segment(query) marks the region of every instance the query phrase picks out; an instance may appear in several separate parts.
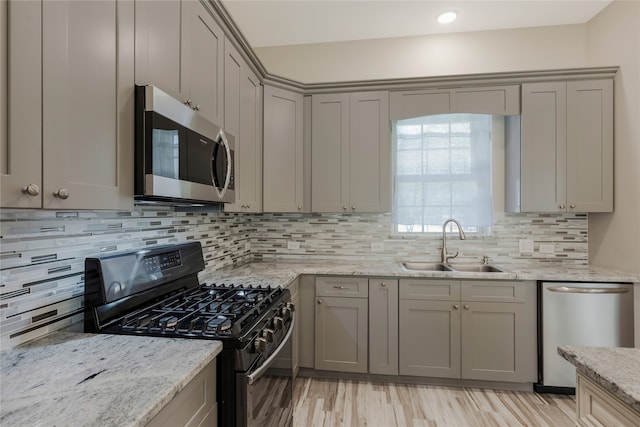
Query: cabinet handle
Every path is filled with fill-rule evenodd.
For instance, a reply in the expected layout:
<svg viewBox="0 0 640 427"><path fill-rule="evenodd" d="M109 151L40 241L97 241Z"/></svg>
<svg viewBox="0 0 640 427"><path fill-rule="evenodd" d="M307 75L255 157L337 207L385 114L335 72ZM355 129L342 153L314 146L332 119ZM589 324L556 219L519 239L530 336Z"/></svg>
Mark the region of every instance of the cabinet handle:
<svg viewBox="0 0 640 427"><path fill-rule="evenodd" d="M471 307L470 306L465 304L463 307L466 311L467 310Z"/></svg>
<svg viewBox="0 0 640 427"><path fill-rule="evenodd" d="M574 209L576 206L573 204L571 204L570 207L572 209Z"/></svg>
<svg viewBox="0 0 640 427"><path fill-rule="evenodd" d="M27 186L22 189L22 192L31 196L35 196L39 195L40 191L39 186L36 184L28 184Z"/></svg>
<svg viewBox="0 0 640 427"><path fill-rule="evenodd" d="M192 101L189 97L185 102L184 100L184 104L188 106L192 106Z"/></svg>
<svg viewBox="0 0 640 427"><path fill-rule="evenodd" d="M386 287L386 283L385 282L381 282L380 286L381 284L381 287Z"/></svg>
<svg viewBox="0 0 640 427"><path fill-rule="evenodd" d="M565 209L565 205L559 205L559 209Z"/></svg>
<svg viewBox="0 0 640 427"><path fill-rule="evenodd" d="M459 309L459 305L458 304L454 304L453 307L454 311L455 310Z"/></svg>
<svg viewBox="0 0 640 427"><path fill-rule="evenodd" d="M348 289L348 286L344 286L334 285L333 288L336 289Z"/></svg>
<svg viewBox="0 0 640 427"><path fill-rule="evenodd" d="M322 300L318 299L317 301L317 305L318 303L320 305L322 302Z"/></svg>
<svg viewBox="0 0 640 427"><path fill-rule="evenodd" d="M53 193L53 196L64 200L68 198L69 197L69 193L68 189L64 188L62 188Z"/></svg>

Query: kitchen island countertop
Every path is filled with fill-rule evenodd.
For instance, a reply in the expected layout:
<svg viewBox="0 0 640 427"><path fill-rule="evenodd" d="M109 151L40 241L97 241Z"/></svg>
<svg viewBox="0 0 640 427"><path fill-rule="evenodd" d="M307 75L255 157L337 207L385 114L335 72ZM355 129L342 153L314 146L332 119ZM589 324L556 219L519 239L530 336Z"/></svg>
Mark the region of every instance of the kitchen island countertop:
<svg viewBox="0 0 640 427"><path fill-rule="evenodd" d="M635 410L640 412L640 349L634 348L617 348L568 346L558 346L558 353L572 364L576 366L577 372L581 373L601 386Z"/></svg>
<svg viewBox="0 0 640 427"><path fill-rule="evenodd" d="M221 352L222 345L219 341L205 340L190 340L175 338L58 332L28 344L0 352L0 386L2 390L0 402L0 425L7 426L37 425L58 426L144 426L181 390Z"/></svg>

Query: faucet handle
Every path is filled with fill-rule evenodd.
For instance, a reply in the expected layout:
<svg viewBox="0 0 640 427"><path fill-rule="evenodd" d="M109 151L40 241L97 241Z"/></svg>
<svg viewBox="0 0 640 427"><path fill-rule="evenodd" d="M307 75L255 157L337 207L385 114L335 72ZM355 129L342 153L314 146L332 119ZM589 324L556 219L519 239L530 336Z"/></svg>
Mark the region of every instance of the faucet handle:
<svg viewBox="0 0 640 427"><path fill-rule="evenodd" d="M483 265L487 265L489 263L489 259L490 257L485 255L483 256L482 257L482 263Z"/></svg>

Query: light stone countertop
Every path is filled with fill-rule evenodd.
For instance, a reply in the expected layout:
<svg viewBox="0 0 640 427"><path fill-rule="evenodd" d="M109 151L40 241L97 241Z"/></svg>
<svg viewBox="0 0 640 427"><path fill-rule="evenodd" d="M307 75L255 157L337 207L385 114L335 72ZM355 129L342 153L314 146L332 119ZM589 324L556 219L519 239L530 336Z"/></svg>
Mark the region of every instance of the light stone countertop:
<svg viewBox="0 0 640 427"><path fill-rule="evenodd" d="M615 348L568 346L559 346L558 353L575 366L577 370L609 391L636 411L640 412L640 348Z"/></svg>
<svg viewBox="0 0 640 427"><path fill-rule="evenodd" d="M84 426L108 427L144 426L181 390L206 366L218 355L222 348L222 342L209 340L100 334L96 335L70 332L58 332L28 344L0 352L0 426L57 426L61 427Z"/></svg>
<svg viewBox="0 0 640 427"><path fill-rule="evenodd" d="M508 271L503 273L446 272L442 271L407 271L401 268L400 263L396 261L350 261L344 262L333 260L279 260L253 262L233 267L229 267L215 271L207 271L202 277L202 282L229 283L259 286L286 286L301 274L318 275L357 275L371 277L416 277L454 279L516 280L537 280L591 282L621 282L640 283L640 274L624 272L593 266L547 266L539 264L523 265L498 265Z"/></svg>

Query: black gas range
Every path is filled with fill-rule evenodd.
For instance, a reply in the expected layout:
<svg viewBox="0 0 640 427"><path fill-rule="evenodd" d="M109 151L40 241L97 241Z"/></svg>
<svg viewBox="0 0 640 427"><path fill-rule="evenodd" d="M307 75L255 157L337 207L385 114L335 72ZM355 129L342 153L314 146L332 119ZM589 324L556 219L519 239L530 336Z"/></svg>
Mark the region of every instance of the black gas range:
<svg viewBox="0 0 640 427"><path fill-rule="evenodd" d="M294 310L288 289L245 286L235 283L199 284L197 274L205 268L200 242L187 243L89 258L85 262L85 331L89 332L218 340L223 342L223 349L217 359L217 389L219 412L218 426L287 426L292 424L293 375L291 337L294 325Z"/></svg>

